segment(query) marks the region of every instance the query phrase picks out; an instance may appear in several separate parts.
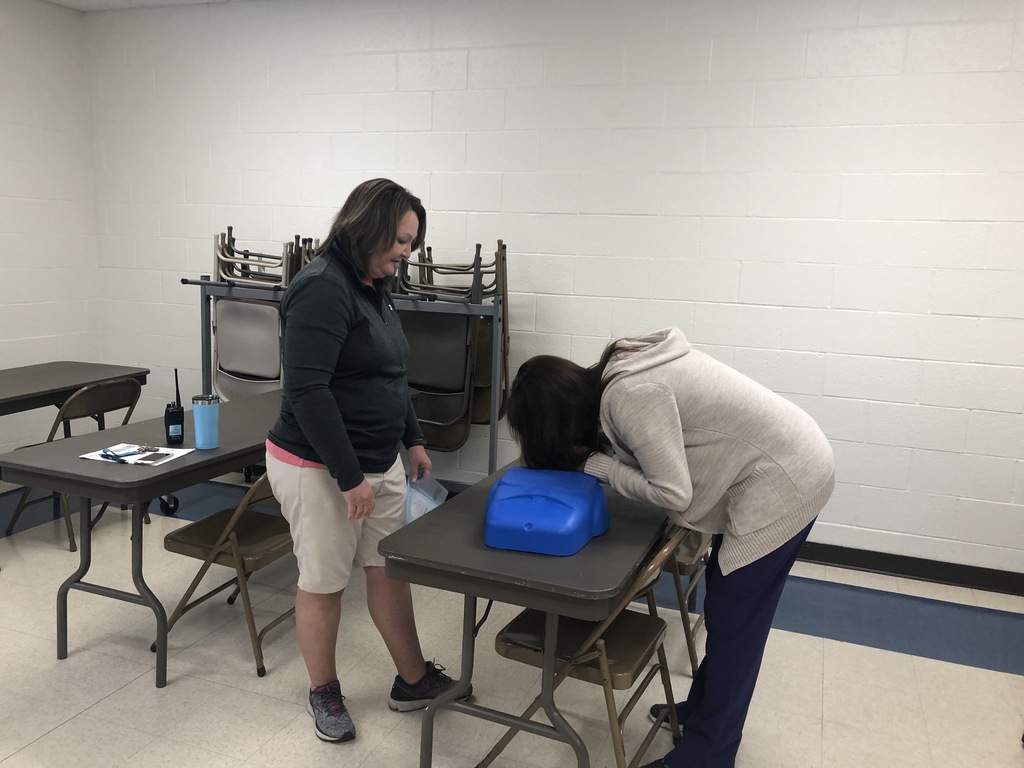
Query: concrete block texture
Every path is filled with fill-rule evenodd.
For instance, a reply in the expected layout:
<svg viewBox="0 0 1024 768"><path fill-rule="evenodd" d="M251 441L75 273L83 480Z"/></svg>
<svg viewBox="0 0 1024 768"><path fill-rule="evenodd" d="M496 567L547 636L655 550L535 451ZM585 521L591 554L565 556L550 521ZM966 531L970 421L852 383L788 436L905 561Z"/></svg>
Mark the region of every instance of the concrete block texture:
<svg viewBox="0 0 1024 768"><path fill-rule="evenodd" d="M421 196L429 212L427 242L447 258L508 243L512 372L532 354L560 354L589 365L612 338L678 325L695 345L790 398L817 419L835 447L841 492L823 515L828 542L999 568L1021 561L1024 506L1024 254L1024 16L1019 2L1004 0L631 0L354 2L224 3L78 13L38 0L0 2L0 261L8 278L0 292L0 349L7 367L77 355L162 370L178 366L186 380L199 381L197 346L195 292L179 280L211 272L213 235L233 225L239 238L276 247L296 235L322 238L349 190L368 177L391 176ZM480 427L460 454L438 458L437 467L464 481L483 476L487 429ZM515 453L502 431L502 459Z"/></svg>

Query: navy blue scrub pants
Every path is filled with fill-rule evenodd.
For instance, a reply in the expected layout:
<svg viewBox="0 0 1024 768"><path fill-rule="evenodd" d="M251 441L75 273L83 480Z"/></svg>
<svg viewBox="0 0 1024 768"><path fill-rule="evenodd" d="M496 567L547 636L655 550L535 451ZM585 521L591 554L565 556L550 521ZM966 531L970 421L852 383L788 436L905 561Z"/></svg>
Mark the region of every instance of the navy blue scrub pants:
<svg viewBox="0 0 1024 768"><path fill-rule="evenodd" d="M669 768L733 768L745 720L759 672L768 635L787 577L814 521L777 550L725 576L718 565L718 552L722 543L722 535L714 535L711 557L705 574L706 584L704 611L707 634L705 655L694 675L687 699L675 706L684 733L678 744L664 759Z"/></svg>

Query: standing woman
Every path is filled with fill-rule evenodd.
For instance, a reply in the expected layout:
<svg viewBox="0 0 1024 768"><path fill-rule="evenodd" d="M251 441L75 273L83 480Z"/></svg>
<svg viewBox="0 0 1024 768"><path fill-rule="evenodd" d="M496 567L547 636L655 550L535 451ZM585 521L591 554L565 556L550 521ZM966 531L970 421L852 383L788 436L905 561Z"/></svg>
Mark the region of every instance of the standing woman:
<svg viewBox="0 0 1024 768"><path fill-rule="evenodd" d="M814 421L798 407L727 366L692 348L681 331L671 329L610 343L598 364L586 369L560 357L538 356L523 364L513 384L507 410L509 426L520 445L524 464L529 467L586 471L624 495L663 507L674 523L713 535L712 552L706 573L705 620L707 636L705 657L695 672L687 699L675 705L683 736L672 752L644 768L733 768L769 631L787 576L815 520L834 488L832 447ZM665 705L654 706L653 716Z"/></svg>
<svg viewBox="0 0 1024 768"><path fill-rule="evenodd" d="M425 661L418 639L409 584L388 578L376 547L381 539L400 528L404 522L406 477L398 450L400 441L407 448L411 477L423 477L432 467L407 389L408 345L386 285L398 267L424 240L427 216L419 199L393 181L375 178L356 187L341 208L316 259L303 268L291 282L281 306L283 365L283 395L280 416L268 435L266 463L271 486L289 523L299 570L295 617L300 648L311 681L307 709L313 717L315 734L324 741L354 740L355 728L343 700L335 660L342 596L354 566L364 569L369 612L398 671L387 702L393 710L418 710L455 683L440 667Z"/></svg>

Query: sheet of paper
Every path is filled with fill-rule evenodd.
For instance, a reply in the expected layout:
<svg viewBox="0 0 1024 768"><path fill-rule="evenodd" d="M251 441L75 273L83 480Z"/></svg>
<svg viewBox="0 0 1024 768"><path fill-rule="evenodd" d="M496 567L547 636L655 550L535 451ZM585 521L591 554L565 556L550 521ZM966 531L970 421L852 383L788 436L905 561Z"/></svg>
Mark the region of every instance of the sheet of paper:
<svg viewBox="0 0 1024 768"><path fill-rule="evenodd" d="M122 443L103 449L81 455L81 458L99 461L104 461L129 464L138 464L154 466L158 466L190 452L195 449L189 448L173 448L142 446Z"/></svg>

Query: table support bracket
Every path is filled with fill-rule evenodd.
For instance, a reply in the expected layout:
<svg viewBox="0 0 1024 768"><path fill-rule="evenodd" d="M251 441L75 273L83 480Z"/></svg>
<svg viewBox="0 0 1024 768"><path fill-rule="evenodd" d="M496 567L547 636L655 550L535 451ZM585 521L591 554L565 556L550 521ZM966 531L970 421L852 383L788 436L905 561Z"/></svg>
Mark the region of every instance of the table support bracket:
<svg viewBox="0 0 1024 768"><path fill-rule="evenodd" d="M82 581L91 566L92 510L92 499L82 497L80 504L80 567L58 588L57 601L57 657L62 660L68 657L68 593L73 589L139 605L149 606L153 611L157 622L156 659L156 684L157 688L166 686L167 644L167 616L162 604L146 583L143 574L143 521L145 513L144 505L132 504L132 580L139 594Z"/></svg>

